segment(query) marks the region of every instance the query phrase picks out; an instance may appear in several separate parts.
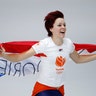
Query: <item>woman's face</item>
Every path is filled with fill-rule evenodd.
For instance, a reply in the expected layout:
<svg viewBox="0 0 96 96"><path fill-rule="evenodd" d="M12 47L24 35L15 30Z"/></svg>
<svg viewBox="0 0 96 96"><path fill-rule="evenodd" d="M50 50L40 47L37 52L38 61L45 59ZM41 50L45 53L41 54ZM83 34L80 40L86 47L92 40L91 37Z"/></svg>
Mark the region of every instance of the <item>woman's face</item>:
<svg viewBox="0 0 96 96"><path fill-rule="evenodd" d="M57 18L54 23L52 28L50 28L50 32L51 31L53 35L51 36L58 38L64 38L65 36L66 29L66 25L64 19L65 18Z"/></svg>

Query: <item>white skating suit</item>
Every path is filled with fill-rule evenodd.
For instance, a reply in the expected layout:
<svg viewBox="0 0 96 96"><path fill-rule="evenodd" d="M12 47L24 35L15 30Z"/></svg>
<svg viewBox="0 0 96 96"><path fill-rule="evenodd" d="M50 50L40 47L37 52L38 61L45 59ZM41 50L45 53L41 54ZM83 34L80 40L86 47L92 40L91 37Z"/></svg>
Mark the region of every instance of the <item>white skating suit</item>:
<svg viewBox="0 0 96 96"><path fill-rule="evenodd" d="M32 46L35 51L37 54L40 53L44 53L45 55L45 57L41 57L40 69L40 73L37 81L48 86L56 87L64 85L64 80L63 76L64 70L64 66L67 62L68 58L69 60L69 55L72 51L73 53L74 48L74 44L73 43L70 39L66 38L64 38L64 41L62 45L58 46L54 43L51 37L48 37L42 40L38 43Z"/></svg>

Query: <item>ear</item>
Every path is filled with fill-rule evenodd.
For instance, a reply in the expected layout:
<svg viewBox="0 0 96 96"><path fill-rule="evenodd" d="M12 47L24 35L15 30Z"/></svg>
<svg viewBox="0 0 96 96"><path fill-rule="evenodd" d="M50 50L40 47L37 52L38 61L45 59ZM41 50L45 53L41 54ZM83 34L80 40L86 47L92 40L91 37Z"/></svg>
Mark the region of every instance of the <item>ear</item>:
<svg viewBox="0 0 96 96"><path fill-rule="evenodd" d="M54 28L50 28L51 33L53 30L52 29Z"/></svg>

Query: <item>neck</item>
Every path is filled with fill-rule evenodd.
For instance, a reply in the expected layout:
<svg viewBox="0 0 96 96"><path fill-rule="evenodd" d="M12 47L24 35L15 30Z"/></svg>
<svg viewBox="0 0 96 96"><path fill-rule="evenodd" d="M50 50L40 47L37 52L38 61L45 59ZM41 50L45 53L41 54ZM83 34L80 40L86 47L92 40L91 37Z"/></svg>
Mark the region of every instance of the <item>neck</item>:
<svg viewBox="0 0 96 96"><path fill-rule="evenodd" d="M51 37L54 43L59 46L63 44L63 38L59 38Z"/></svg>

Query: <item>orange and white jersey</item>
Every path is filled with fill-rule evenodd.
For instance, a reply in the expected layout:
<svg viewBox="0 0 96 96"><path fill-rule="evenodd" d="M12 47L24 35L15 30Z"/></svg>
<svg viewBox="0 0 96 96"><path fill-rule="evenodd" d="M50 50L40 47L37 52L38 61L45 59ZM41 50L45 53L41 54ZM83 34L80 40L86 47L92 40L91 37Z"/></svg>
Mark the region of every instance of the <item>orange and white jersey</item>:
<svg viewBox="0 0 96 96"><path fill-rule="evenodd" d="M74 45L70 39L66 38L64 38L64 42L61 46L57 46L53 41L51 37L48 37L42 40L38 43L32 46L34 50L35 50L37 54L39 53L43 53L45 54L44 57L41 57L40 71L39 73L38 82L39 82L46 85L54 87L56 87L60 86L64 84L64 80L63 76L64 70L64 66L67 62L68 58L69 60L69 55L72 51L73 53L74 47Z"/></svg>

